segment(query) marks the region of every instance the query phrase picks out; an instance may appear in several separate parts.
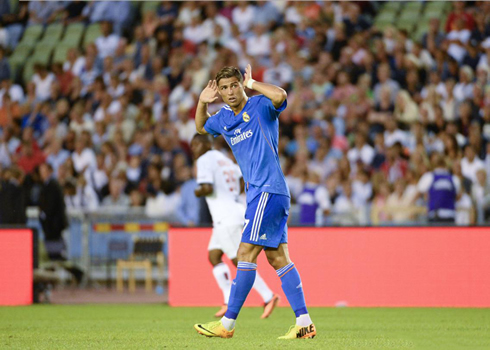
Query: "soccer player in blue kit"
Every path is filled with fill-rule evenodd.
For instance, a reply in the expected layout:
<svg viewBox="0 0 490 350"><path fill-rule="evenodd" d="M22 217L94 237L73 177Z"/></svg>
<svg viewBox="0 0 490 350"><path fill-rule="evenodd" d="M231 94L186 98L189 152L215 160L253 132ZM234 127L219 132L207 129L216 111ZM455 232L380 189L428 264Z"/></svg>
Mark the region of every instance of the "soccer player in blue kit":
<svg viewBox="0 0 490 350"><path fill-rule="evenodd" d="M270 264L276 271L282 282L282 288L296 316L296 323L281 339L300 339L313 338L316 334L316 330L307 310L300 276L294 264L289 257L287 242L287 221L290 205L290 194L280 164L278 154L278 116L287 106L287 94L282 88L253 80L251 66L247 65L244 78L237 67L225 67L217 73L215 80L209 82L200 95L195 118L197 132L201 134L222 135L232 150L243 175L246 185L247 208L241 242L237 254L238 263L236 277L233 282L227 311L221 320L204 324L197 324L193 326L200 334L211 337L231 338L234 333L236 319L254 283L258 256L263 249ZM218 98L219 93L226 105L212 116L208 113L207 106ZM247 97L244 86L262 95Z"/></svg>

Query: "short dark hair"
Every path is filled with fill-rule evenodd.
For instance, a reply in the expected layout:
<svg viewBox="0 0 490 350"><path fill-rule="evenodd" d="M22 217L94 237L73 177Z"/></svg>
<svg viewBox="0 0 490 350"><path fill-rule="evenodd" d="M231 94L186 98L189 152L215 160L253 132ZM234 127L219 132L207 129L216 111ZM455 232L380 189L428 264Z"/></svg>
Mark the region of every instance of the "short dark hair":
<svg viewBox="0 0 490 350"><path fill-rule="evenodd" d="M199 134L197 133L193 136L192 141L195 140L196 140L205 144L207 144L211 145L212 143L212 141L209 134Z"/></svg>
<svg viewBox="0 0 490 350"><path fill-rule="evenodd" d="M235 77L240 81L238 82L243 82L243 77L240 71L237 67L229 66L222 68L216 75L215 79L217 84L219 84L219 80L229 78Z"/></svg>

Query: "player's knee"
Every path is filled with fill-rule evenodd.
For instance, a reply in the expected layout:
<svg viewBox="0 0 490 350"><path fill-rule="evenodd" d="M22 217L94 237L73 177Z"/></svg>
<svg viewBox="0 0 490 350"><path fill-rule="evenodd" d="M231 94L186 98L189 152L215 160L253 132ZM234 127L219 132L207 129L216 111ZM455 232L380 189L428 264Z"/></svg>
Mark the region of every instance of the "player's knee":
<svg viewBox="0 0 490 350"><path fill-rule="evenodd" d="M276 270L277 270L285 266L289 263L287 258L284 256L267 256L268 261L271 266Z"/></svg>
<svg viewBox="0 0 490 350"><path fill-rule="evenodd" d="M215 266L221 263L222 262L221 258L222 257L215 254L208 254L208 259L212 266Z"/></svg>
<svg viewBox="0 0 490 350"><path fill-rule="evenodd" d="M237 254L237 261L246 262L255 262L255 258L253 253L252 251L241 246L239 247Z"/></svg>

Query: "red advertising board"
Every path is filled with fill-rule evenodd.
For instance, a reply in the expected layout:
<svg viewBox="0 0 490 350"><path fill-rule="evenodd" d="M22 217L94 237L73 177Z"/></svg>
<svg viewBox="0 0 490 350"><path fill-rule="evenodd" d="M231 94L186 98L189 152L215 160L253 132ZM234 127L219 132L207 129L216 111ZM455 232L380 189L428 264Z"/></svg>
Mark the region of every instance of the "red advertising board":
<svg viewBox="0 0 490 350"><path fill-rule="evenodd" d="M490 307L490 228L482 227L388 227L350 228L289 228L289 249L292 260L297 266L302 278L307 304L311 306L332 306L339 305L371 307ZM173 306L217 306L222 304L222 295L214 280L211 266L207 260L207 246L212 229L171 229L169 233L169 303ZM262 253L258 262L258 270L270 287L282 296L282 306L288 305L275 272L267 263ZM258 307L262 302L257 293L252 291L245 305ZM234 275L235 269L230 265Z"/></svg>
<svg viewBox="0 0 490 350"><path fill-rule="evenodd" d="M33 231L29 229L0 229L0 305L25 305L32 304L33 300Z"/></svg>

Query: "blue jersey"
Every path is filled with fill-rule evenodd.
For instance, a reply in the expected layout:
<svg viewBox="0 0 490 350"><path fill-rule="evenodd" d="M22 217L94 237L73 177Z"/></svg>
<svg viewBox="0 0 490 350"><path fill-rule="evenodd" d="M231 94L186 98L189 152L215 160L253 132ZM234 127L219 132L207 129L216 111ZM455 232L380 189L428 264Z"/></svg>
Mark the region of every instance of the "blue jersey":
<svg viewBox="0 0 490 350"><path fill-rule="evenodd" d="M262 95L257 95L249 98L241 112L236 116L228 105L223 107L206 121L204 128L211 135L215 136L223 135L230 147L241 169L247 190L247 203L263 192L284 195L290 197L289 190L279 162L278 151L278 116L287 106L286 99L280 107L276 109L269 98Z"/></svg>

